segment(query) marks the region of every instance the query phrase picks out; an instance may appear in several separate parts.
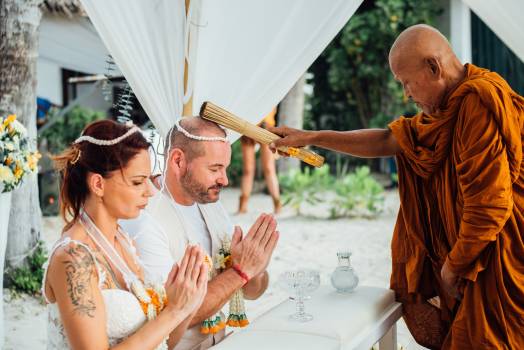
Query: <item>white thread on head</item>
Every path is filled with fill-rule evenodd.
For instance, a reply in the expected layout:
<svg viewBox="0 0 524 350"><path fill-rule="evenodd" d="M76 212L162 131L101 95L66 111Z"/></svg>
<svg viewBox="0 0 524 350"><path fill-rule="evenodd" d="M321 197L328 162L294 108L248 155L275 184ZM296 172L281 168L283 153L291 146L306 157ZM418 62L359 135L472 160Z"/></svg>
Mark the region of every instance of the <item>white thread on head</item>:
<svg viewBox="0 0 524 350"><path fill-rule="evenodd" d="M228 142L228 141L227 137L217 137L219 136L213 137L208 137L204 136L194 135L190 133L181 126L180 123L181 119L179 119L175 121L175 125L178 131L182 132L186 137L199 141L215 141Z"/></svg>
<svg viewBox="0 0 524 350"><path fill-rule="evenodd" d="M142 131L135 125L133 125L127 132L119 137L116 138L111 140L101 140L87 135L83 135L76 139L73 143L76 144L86 141L87 142L101 146L111 146L116 144L133 134Z"/></svg>

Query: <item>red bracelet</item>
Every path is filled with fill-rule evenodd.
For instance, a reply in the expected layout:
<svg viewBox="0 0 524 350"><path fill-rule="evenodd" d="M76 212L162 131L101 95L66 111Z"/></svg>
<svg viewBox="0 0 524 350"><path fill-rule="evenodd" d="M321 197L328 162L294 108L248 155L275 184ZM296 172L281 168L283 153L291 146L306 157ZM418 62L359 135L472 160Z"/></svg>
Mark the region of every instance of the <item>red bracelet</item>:
<svg viewBox="0 0 524 350"><path fill-rule="evenodd" d="M241 267L237 264L233 264L231 267L244 281L246 285L248 283L250 279L247 274L242 271Z"/></svg>

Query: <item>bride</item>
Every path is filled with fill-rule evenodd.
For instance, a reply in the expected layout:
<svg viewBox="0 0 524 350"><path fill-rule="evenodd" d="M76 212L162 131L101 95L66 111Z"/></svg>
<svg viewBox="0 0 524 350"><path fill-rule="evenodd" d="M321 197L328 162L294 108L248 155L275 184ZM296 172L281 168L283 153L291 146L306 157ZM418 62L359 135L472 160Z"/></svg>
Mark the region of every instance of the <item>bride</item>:
<svg viewBox="0 0 524 350"><path fill-rule="evenodd" d="M48 349L162 349L174 347L202 302L207 290L208 269L202 249L195 246L188 247L182 260L174 266L165 284L158 283L144 284L143 271L131 239L117 224L117 220L137 217L152 195L149 180L151 170L148 152L149 145L137 127L104 120L95 122L86 127L82 135L62 154L54 159L62 177L60 196L61 214L66 222L62 236L51 251L44 276L42 292L48 304Z"/></svg>

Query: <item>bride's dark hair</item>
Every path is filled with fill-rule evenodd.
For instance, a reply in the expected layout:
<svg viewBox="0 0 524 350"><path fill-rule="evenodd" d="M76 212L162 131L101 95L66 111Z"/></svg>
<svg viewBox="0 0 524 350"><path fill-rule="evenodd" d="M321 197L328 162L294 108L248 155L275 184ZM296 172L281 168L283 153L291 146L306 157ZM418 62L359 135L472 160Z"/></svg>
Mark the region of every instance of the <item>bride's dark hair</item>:
<svg viewBox="0 0 524 350"><path fill-rule="evenodd" d="M78 143L74 143L58 156L53 157L55 168L59 171L61 180L60 193L60 212L66 223L65 231L75 223L79 216L81 208L89 193L89 189L86 181L88 172L100 174L103 178L108 178L113 171L125 168L128 162L142 150L146 150L151 146L141 132L135 132L114 145L104 146L85 141ZM129 126L109 120L103 120L90 123L81 134L101 140L112 140L123 135L129 130Z"/></svg>

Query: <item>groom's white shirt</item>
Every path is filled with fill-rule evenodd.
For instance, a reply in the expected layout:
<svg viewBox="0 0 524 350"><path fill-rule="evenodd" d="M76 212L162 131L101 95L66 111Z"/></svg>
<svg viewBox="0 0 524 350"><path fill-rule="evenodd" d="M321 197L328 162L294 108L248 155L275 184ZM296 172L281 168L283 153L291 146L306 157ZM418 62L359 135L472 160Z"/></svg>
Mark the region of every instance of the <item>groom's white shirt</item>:
<svg viewBox="0 0 524 350"><path fill-rule="evenodd" d="M174 202L167 192L157 191L154 196L150 198L148 205L136 219L119 221L122 227L135 241L139 257L144 268L146 280L157 281L165 281L174 263L180 261L188 244L198 243L213 256L217 253L224 235L231 237L234 229L228 214L219 202L207 204L198 204L192 207L185 207ZM175 350L205 349L213 344L213 337L201 334L197 325L186 332Z"/></svg>

